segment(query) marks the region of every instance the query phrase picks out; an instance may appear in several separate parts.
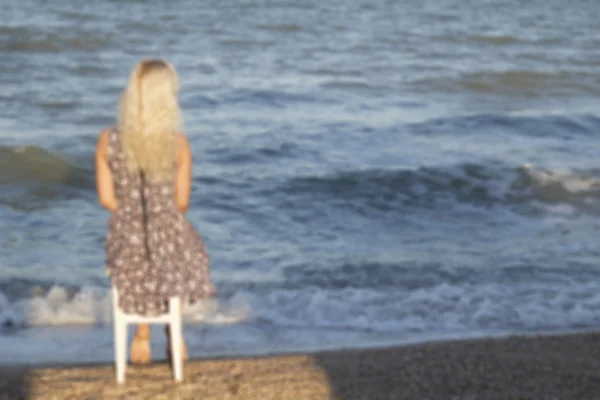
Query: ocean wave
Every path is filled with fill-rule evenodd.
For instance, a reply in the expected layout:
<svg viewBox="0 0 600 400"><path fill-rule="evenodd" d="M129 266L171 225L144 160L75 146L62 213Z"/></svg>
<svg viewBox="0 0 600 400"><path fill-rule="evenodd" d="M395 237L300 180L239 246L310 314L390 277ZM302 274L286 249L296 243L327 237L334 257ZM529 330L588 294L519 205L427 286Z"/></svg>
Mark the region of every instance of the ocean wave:
<svg viewBox="0 0 600 400"><path fill-rule="evenodd" d="M310 104L322 102L318 97L304 93L296 93L277 90L267 90L242 88L238 88L224 95L221 100L223 104L247 104L258 105L277 108L283 108L288 105L295 104L309 103Z"/></svg>
<svg viewBox="0 0 600 400"><path fill-rule="evenodd" d="M75 192L94 190L94 170L76 165L57 154L36 146L0 146L0 184L3 188L0 198L0 204L5 204L18 209L26 209L37 208L57 199L73 196Z"/></svg>
<svg viewBox="0 0 600 400"><path fill-rule="evenodd" d="M20 286L24 291L15 297L15 290L9 288L4 284L5 291L0 290L0 329L17 329L37 326L110 324L112 320L112 296L108 289L96 286L70 287L62 285L22 281ZM237 323L245 320L248 316L249 310L245 305L233 298L228 301L207 300L185 305L184 312L184 320L188 322L199 322L218 325Z"/></svg>
<svg viewBox="0 0 600 400"><path fill-rule="evenodd" d="M515 112L510 115L490 114L479 114L454 117L446 117L429 119L423 122L414 123L406 125L410 132L418 135L435 136L463 134L479 134L479 132L499 129L504 134L514 133L520 136L547 137L572 137L580 135L595 135L600 128L600 118L592 114L582 114L574 116L566 116L561 114L540 116L534 113L524 112Z"/></svg>
<svg viewBox="0 0 600 400"><path fill-rule="evenodd" d="M559 44L563 41L561 38L545 37L537 38L525 37L521 37L510 35L504 35L500 34L496 35L492 34L475 34L467 36L467 40L477 43L481 43L487 45L496 45L498 46L520 44L546 46ZM460 42L462 38L458 36L451 36L447 38L440 36L435 39L457 42Z"/></svg>
<svg viewBox="0 0 600 400"><path fill-rule="evenodd" d="M420 80L413 82L417 86L424 86L430 89L451 93L466 92L489 94L500 94L534 96L538 96L542 94L565 95L576 93L599 94L600 88L597 84L598 78L596 74L588 72L572 71L547 72L523 70L508 70L499 72L485 72L464 74L458 77L442 77L434 79Z"/></svg>
<svg viewBox="0 0 600 400"><path fill-rule="evenodd" d="M260 30L271 31L282 33L293 32L293 33L302 31L303 28L299 25L294 23L288 24L282 23L284 24L259 24L255 27Z"/></svg>
<svg viewBox="0 0 600 400"><path fill-rule="evenodd" d="M599 285L593 281L571 285L558 283L548 284L537 284L514 282L472 285L442 282L430 287L408 291L396 288L357 289L351 288L328 291L316 290L275 290L263 295L247 295L255 318L277 326L319 329L335 329L409 334L414 333L442 334L473 332L554 330L593 327L600 323L600 306Z"/></svg>
<svg viewBox="0 0 600 400"><path fill-rule="evenodd" d="M378 85L370 83L363 79L357 79L353 80L345 79L347 80L336 79L338 80L329 81L325 82L320 85L321 88L329 90L337 90L344 91L352 93L364 94L379 93L385 93L389 88L383 85Z"/></svg>
<svg viewBox="0 0 600 400"><path fill-rule="evenodd" d="M318 263L309 266L305 265L291 266L283 269L284 280L278 285L278 289L293 290L301 287L316 290L345 290L349 289L362 290L397 290L407 292L425 290L439 286L442 282L451 285L466 286L510 284L517 280L523 285L527 284L568 285L571 281L571 276L560 270L527 264L519 264L500 267L492 269L465 266L459 267L452 267L440 262L418 262L414 260L394 262L349 262L340 264L322 265ZM595 268L584 265L571 265L568 272L582 281L594 280L598 278L598 272ZM254 288L259 286L252 284Z"/></svg>
<svg viewBox="0 0 600 400"><path fill-rule="evenodd" d="M93 187L93 171L73 164L63 157L57 154L37 146L0 146L0 183L13 183L35 181L43 183L50 183L88 189Z"/></svg>
<svg viewBox="0 0 600 400"><path fill-rule="evenodd" d="M412 287L391 285L372 287L333 287L306 286L299 282L294 286L260 285L237 289L225 299L202 301L185 307L184 318L186 322L218 325L255 322L277 326L326 330L362 331L405 334L419 333L438 334L477 332L547 330L595 327L600 321L600 284L588 274L579 275L546 269L524 267L519 270L489 271L477 275L484 279L442 280ZM43 326L72 325L104 325L112 322L111 294L105 287L91 286L71 288L55 284L14 299L0 289L0 331ZM374 273L364 266L365 273Z"/></svg>
<svg viewBox="0 0 600 400"><path fill-rule="evenodd" d="M351 208L366 215L373 211L394 211L408 207L430 208L440 206L446 207L454 203L465 203L483 207L523 205L535 206L539 204L543 207L547 205L568 204L579 210L595 210L600 204L600 172L595 170L587 171L555 171L536 168L528 164L515 168L496 163L488 165L468 163L444 167L423 167L418 169L390 170L378 169L351 171L346 171L333 175L301 177L290 180L280 189L290 196L301 197L304 204L316 203L322 205L329 203L333 206Z"/></svg>
<svg viewBox="0 0 600 400"><path fill-rule="evenodd" d="M495 45L505 45L519 43L520 39L516 37L508 35L472 35L467 38L472 41Z"/></svg>
<svg viewBox="0 0 600 400"><path fill-rule="evenodd" d="M53 53L75 51L95 51L107 48L113 44L109 37L103 37L96 34L81 32L76 33L72 36L65 36L54 33L31 31L20 28L17 34L10 35L6 40L0 41L0 51L9 52L44 53Z"/></svg>
<svg viewBox="0 0 600 400"><path fill-rule="evenodd" d="M366 215L376 212L387 212L407 208L425 208L448 207L460 203L484 207L499 206L503 207L526 206L527 210L544 208L546 212L565 212L565 208L556 207L564 204L576 211L596 212L600 206L600 170L552 170L526 165L515 167L498 162L484 163L463 163L455 165L421 167L417 169L377 169L347 170L327 175L297 176L275 185L268 179L253 179L252 196L266 196L269 202L280 202L285 206L302 204L304 208L314 204L345 208ZM0 146L0 183L4 189L0 198L0 202L19 208L36 208L41 204L58 199L91 195L95 189L93 166L82 166L58 154L36 146ZM293 143L286 142L277 147L266 147L222 149L208 153L213 162L220 164L232 164L264 163L283 158L295 158L306 155L305 151ZM214 184L228 186L227 177L214 179ZM217 195L218 192L207 191L206 196Z"/></svg>
<svg viewBox="0 0 600 400"><path fill-rule="evenodd" d="M264 163L273 162L284 159L288 159L299 158L303 156L311 156L315 154L302 148L295 143L288 141L269 146L263 145L255 145L250 138L240 146L231 146L209 149L206 153L211 160L220 164L232 165L239 164Z"/></svg>
<svg viewBox="0 0 600 400"><path fill-rule="evenodd" d="M597 271L582 267L568 272L533 266L517 266L487 270L454 271L415 265L409 268L394 268L390 266L357 265L338 268L329 275L327 270L296 271L300 276L290 276L285 279L297 279L296 284L244 293L253 311L253 318L275 325L300 328L392 332L401 334L420 333L439 334L472 332L545 330L593 327L599 323L600 298L598 294ZM358 274L365 279L380 280L372 285L324 285L315 284L320 278L335 280L346 273L356 278Z"/></svg>

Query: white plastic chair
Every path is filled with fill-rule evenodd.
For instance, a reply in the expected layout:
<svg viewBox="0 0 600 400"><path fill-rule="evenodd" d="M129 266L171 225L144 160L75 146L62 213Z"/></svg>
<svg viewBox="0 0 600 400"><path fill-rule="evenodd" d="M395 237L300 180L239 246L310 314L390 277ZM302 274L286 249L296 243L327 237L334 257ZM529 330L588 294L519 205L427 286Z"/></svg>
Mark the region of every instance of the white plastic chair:
<svg viewBox="0 0 600 400"><path fill-rule="evenodd" d="M142 323L153 324L167 324L170 328L170 340L172 364L174 379L177 382L181 382L183 373L182 346L182 329L181 302L178 297L169 298L169 309L168 313L152 317L148 317L137 314L128 314L122 311L118 304L118 293L116 288L113 284L112 291L115 361L116 379L119 384L124 384L127 360L127 338L128 324L138 324Z"/></svg>

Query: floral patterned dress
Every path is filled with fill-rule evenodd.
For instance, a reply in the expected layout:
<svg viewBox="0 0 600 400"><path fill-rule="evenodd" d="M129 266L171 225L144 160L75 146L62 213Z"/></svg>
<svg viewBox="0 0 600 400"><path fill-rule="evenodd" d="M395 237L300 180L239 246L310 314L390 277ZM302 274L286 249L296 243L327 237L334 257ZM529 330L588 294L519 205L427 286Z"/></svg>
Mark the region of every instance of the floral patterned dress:
<svg viewBox="0 0 600 400"><path fill-rule="evenodd" d="M190 302L214 295L214 289L209 276L209 258L202 239L182 213L176 208L174 198L174 180L162 183L149 183L142 174L131 174L126 166L125 157L122 151L118 132L113 129L110 133L108 156L108 161L113 177L115 193L119 206L109 219L106 241L106 269L119 293L119 305L126 312L150 316L166 312L170 296L179 296Z"/></svg>

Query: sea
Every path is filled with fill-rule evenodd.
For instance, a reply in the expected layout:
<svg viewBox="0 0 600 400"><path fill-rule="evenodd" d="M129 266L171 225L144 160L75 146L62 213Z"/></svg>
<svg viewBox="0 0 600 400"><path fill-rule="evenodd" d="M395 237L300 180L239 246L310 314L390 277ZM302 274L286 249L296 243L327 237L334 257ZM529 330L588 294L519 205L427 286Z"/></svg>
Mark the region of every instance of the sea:
<svg viewBox="0 0 600 400"><path fill-rule="evenodd" d="M217 297L186 307L184 331L192 358L241 356L397 345L435 340L593 330L600 328L600 4L592 0L403 0L108 0L99 2L72 0L8 0L0 4L0 364L29 363L69 364L113 361L110 286L104 267L104 242L109 214L96 201L93 157L99 131L114 124L119 96L135 63L145 57L161 57L173 63L181 78L180 100L193 153L193 195L188 217L207 243ZM154 358L165 359L165 339L161 327L153 330Z"/></svg>

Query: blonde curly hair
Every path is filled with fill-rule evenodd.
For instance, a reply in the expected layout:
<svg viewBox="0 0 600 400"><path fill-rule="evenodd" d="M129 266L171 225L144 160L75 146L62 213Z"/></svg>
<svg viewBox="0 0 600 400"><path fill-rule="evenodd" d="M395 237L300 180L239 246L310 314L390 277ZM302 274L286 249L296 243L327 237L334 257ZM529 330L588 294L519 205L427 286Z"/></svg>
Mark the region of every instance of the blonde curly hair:
<svg viewBox="0 0 600 400"><path fill-rule="evenodd" d="M132 71L127 85L122 94L118 112L117 127L120 135L122 148L126 158L126 165L131 173L138 173L143 172L146 178L152 181L164 181L172 178L175 159L175 143L176 135L182 132L183 123L177 95L179 88L179 79L173 66L164 60L154 59L144 59L137 64Z"/></svg>

